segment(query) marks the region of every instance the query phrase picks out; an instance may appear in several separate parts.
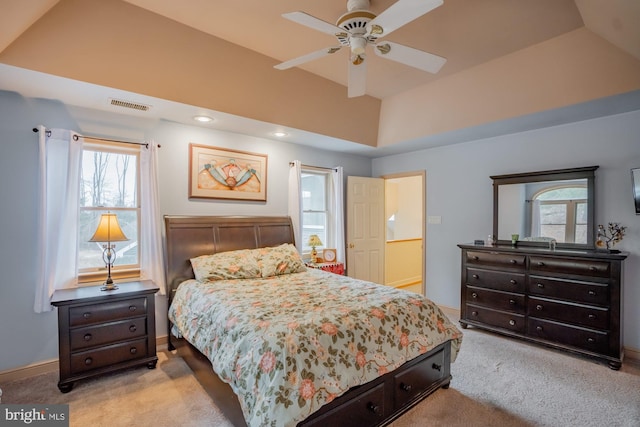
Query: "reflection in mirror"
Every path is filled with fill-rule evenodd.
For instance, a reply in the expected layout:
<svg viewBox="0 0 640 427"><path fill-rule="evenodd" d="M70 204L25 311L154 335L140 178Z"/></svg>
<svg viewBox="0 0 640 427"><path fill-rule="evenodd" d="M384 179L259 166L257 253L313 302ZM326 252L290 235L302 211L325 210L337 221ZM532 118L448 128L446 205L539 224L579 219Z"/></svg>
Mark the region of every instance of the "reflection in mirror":
<svg viewBox="0 0 640 427"><path fill-rule="evenodd" d="M572 248L592 248L594 243L595 211L594 183L596 166L590 167L525 173L508 175L492 176L494 183L494 234L499 243L511 242L511 235L519 234L518 244L537 246L549 246L549 241L556 241L559 247Z"/></svg>
<svg viewBox="0 0 640 427"><path fill-rule="evenodd" d="M587 179L580 180L550 181L519 184L500 185L498 197L500 201L498 219L499 240L509 240L512 234L519 234L522 241L547 241L553 239L559 243L570 243L587 244Z"/></svg>

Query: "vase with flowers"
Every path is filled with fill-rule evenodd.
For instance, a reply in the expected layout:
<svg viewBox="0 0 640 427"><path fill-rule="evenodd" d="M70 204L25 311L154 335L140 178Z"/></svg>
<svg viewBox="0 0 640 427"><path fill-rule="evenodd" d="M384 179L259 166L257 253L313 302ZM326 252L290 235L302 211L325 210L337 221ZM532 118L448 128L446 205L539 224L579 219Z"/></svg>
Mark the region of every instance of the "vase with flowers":
<svg viewBox="0 0 640 427"><path fill-rule="evenodd" d="M606 249L611 252L615 251L611 248L623 239L626 229L626 227L619 224L620 223L608 223L606 228L602 225L598 225L596 244L596 247L600 249Z"/></svg>

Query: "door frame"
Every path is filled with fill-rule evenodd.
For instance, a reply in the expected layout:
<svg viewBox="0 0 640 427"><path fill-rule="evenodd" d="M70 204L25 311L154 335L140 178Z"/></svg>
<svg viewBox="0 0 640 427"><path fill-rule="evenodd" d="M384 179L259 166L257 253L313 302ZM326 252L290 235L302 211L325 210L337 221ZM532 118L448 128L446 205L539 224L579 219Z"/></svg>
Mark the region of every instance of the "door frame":
<svg viewBox="0 0 640 427"><path fill-rule="evenodd" d="M422 239L422 253L421 257L422 273L422 284L421 282L422 295L426 297L426 230L426 188L426 170L418 170L416 171L410 171L398 173L388 174L379 177L385 180L418 176L422 178L422 208L421 217L422 231L421 235ZM385 197L385 210L387 201Z"/></svg>

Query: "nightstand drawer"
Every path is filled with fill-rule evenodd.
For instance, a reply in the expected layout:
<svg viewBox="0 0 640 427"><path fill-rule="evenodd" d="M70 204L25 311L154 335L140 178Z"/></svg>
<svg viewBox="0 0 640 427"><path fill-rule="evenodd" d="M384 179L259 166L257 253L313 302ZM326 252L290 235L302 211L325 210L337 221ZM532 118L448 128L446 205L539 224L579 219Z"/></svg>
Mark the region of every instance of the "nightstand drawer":
<svg viewBox="0 0 640 427"><path fill-rule="evenodd" d="M69 313L69 323L71 327L92 324L145 315L146 311L146 298L138 298L134 299L103 303L70 308Z"/></svg>
<svg viewBox="0 0 640 427"><path fill-rule="evenodd" d="M71 373L78 373L112 365L120 362L148 356L147 339L138 339L140 340L131 341L110 346L102 347L98 349L75 353L71 355Z"/></svg>
<svg viewBox="0 0 640 427"><path fill-rule="evenodd" d="M140 337L146 335L146 317L141 317L105 324L79 328L70 331L70 342L72 351L129 339Z"/></svg>

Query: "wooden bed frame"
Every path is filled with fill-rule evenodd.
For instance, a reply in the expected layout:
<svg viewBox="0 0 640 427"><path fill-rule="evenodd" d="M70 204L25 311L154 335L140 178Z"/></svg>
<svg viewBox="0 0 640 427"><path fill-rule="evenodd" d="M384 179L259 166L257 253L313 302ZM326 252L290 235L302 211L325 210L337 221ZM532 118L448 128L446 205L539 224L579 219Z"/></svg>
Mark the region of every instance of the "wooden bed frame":
<svg viewBox="0 0 640 427"><path fill-rule="evenodd" d="M447 341L429 352L406 363L399 368L363 385L351 389L301 422L298 426L382 426L391 422L439 388L448 388L451 380L450 369L451 342ZM178 285L185 280L195 278L189 260L197 256L232 250L273 246L295 242L290 217L165 216L166 244L166 276L168 303L169 307ZM220 380L213 370L208 359L184 339L171 338L171 323L168 323L168 344L170 350L178 349L178 353L192 369L195 376L227 418L236 426L246 426L239 402L229 385Z"/></svg>

